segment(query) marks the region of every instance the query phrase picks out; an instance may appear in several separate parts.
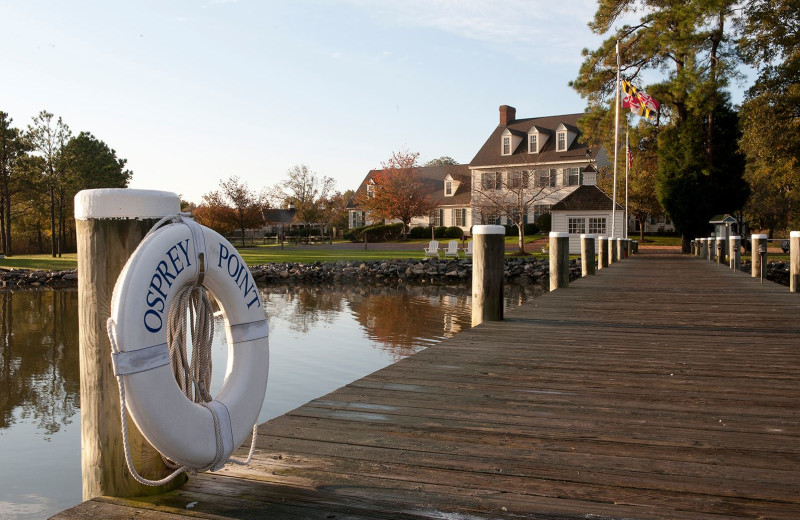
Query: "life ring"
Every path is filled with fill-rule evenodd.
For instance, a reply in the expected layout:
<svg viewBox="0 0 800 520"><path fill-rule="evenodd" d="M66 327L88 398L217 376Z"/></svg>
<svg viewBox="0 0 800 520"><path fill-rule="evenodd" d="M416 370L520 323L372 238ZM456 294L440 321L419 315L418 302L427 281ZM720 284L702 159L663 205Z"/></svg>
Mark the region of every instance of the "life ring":
<svg viewBox="0 0 800 520"><path fill-rule="evenodd" d="M186 467L219 469L252 432L262 406L267 384L269 362L268 323L253 279L245 263L232 245L218 233L189 219L158 228L143 240L123 268L113 291L111 309L117 353L113 355L115 374L124 379L124 394L128 410L142 434L165 457ZM203 405L192 402L182 393L171 370L166 336L168 311L178 290L186 284L199 282L212 294L222 309L228 346L227 370L222 388L212 401ZM223 458L219 457L218 442L223 446Z"/></svg>

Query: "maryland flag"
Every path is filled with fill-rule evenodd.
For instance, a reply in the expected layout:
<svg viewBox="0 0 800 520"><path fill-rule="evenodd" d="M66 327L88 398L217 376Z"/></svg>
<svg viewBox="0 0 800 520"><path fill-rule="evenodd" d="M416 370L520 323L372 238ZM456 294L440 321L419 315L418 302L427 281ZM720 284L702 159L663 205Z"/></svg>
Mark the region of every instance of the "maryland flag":
<svg viewBox="0 0 800 520"><path fill-rule="evenodd" d="M651 119L655 117L655 113L659 107L659 103L655 99L648 95L645 91L636 89L630 82L622 79L622 89L625 95L622 102L623 107L632 109L631 111L643 117Z"/></svg>

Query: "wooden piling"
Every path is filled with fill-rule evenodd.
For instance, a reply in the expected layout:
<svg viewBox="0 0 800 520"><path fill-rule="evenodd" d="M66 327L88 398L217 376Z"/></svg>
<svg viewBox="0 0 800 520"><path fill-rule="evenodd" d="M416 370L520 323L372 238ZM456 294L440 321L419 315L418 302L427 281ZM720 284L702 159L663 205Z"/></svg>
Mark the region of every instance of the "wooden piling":
<svg viewBox="0 0 800 520"><path fill-rule="evenodd" d="M690 253L691 255L695 255L696 253L696 240L691 240L690 243Z"/></svg>
<svg viewBox="0 0 800 520"><path fill-rule="evenodd" d="M477 225L472 228L473 237L472 286L472 327L486 321L501 321L503 317L503 286L505 243L505 227L496 225Z"/></svg>
<svg viewBox="0 0 800 520"><path fill-rule="evenodd" d="M707 238L707 260L713 262L716 257L716 239L713 235Z"/></svg>
<svg viewBox="0 0 800 520"><path fill-rule="evenodd" d="M736 271L740 270L741 262L741 236L731 236L729 246L729 264L730 268Z"/></svg>
<svg viewBox="0 0 800 520"><path fill-rule="evenodd" d="M582 276L594 275L596 263L595 256L595 234L580 234L581 242L581 258Z"/></svg>
<svg viewBox="0 0 800 520"><path fill-rule="evenodd" d="M751 237L751 277L756 278L760 277L762 274L762 261L764 267L766 266L767 256L766 252L767 242L767 234L753 234ZM763 259L758 249L763 246L764 250Z"/></svg>
<svg viewBox="0 0 800 520"><path fill-rule="evenodd" d="M607 236L599 236L597 239L598 248L597 255L598 260L597 265L598 270L608 267L608 258L609 260L608 247L609 242Z"/></svg>
<svg viewBox="0 0 800 520"><path fill-rule="evenodd" d="M569 233L563 232L550 232L549 237L550 259L549 265L550 273L550 291L560 288L567 288L569 285Z"/></svg>
<svg viewBox="0 0 800 520"><path fill-rule="evenodd" d="M790 292L800 292L800 231L790 231Z"/></svg>
<svg viewBox="0 0 800 520"><path fill-rule="evenodd" d="M165 486L150 487L139 484L129 473L125 463L121 430L119 392L111 361L111 349L106 330L106 322L110 315L111 297L117 278L129 257L146 234L161 217L180 212L180 200L177 194L162 191L119 189L82 190L75 197L75 211L77 234L79 327L82 492L84 501L99 496L127 497L162 493L181 485L186 479L182 476ZM134 465L145 478L158 479L170 474L158 452L148 444L133 422L128 421L129 440Z"/></svg>
<svg viewBox="0 0 800 520"><path fill-rule="evenodd" d="M618 260L616 243L617 239L614 237L608 237L608 264L609 266Z"/></svg>
<svg viewBox="0 0 800 520"><path fill-rule="evenodd" d="M716 257L718 265L727 265L727 254L726 241L722 236L716 240Z"/></svg>

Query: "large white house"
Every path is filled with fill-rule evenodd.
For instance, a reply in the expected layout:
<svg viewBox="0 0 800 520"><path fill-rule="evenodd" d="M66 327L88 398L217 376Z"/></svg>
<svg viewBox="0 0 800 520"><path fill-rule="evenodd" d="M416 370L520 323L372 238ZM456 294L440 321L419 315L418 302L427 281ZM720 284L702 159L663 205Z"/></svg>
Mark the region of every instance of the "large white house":
<svg viewBox="0 0 800 520"><path fill-rule="evenodd" d="M536 198L525 215L516 215L524 222L533 222L541 215L550 213L552 207L584 184L595 185L598 168L610 165L604 149L580 142L577 122L582 113L533 118L517 119L515 108L503 104L499 110L499 123L468 165L419 167L420 174L430 187L430 196L436 201L436 209L432 215L420 216L412 221L412 226L459 226L468 234L472 224L512 224L508 213L486 203L486 199L498 200L495 195L513 192ZM355 206L350 206L350 226L357 227L372 223L369 215ZM377 170L371 170L357 190L369 193L372 177ZM607 212L611 212L610 197Z"/></svg>

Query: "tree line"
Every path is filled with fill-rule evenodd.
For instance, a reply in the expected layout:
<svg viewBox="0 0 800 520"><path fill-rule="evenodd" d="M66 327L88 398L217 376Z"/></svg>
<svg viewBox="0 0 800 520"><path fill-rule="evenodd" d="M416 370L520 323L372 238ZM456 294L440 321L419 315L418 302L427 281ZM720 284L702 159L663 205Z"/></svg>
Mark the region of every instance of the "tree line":
<svg viewBox="0 0 800 520"><path fill-rule="evenodd" d="M632 169L630 206L631 214L641 217L667 212L684 238L684 249L692 237L706 235L710 216L727 212L771 233L800 223L800 171L797 167L800 156L800 10L794 0L636 0L599 0L590 28L597 34L608 36L598 49L582 51L584 58L578 78L569 84L588 101L587 115L581 122L584 137L600 143L613 153L614 97L616 93L617 43L620 49L621 76L644 89L661 103L653 119L632 118L630 134L634 164ZM737 69L741 63L753 67L758 73L741 107L734 107L726 90L730 83L744 81ZM619 154L618 167L624 172L625 151ZM633 15L639 18L637 22L617 25ZM612 185L606 174L606 188Z"/></svg>
<svg viewBox="0 0 800 520"><path fill-rule="evenodd" d="M239 232L244 246L245 231L249 229L260 229L271 223L268 214L270 209L294 209L294 224L305 229L317 224L324 234L347 228L348 213L347 206L353 194L353 190L337 191L334 179L317 174L306 165L300 164L292 167L286 173L286 178L275 185L263 187L259 190L251 188L247 182L234 175L219 182L219 188L203 195L201 203L195 207L189 207L198 222L215 230L224 235Z"/></svg>
<svg viewBox="0 0 800 520"><path fill-rule="evenodd" d="M115 151L89 132L83 131L75 135L63 120L46 111L40 111L24 129L16 127L8 113L0 110L0 252L8 256L18 253L46 253L48 248L53 257L75 251L76 241L73 201L76 193L83 189L127 187L132 175L131 171L125 168L126 159L118 158Z"/></svg>

